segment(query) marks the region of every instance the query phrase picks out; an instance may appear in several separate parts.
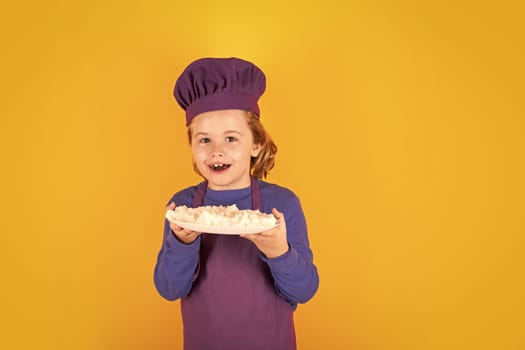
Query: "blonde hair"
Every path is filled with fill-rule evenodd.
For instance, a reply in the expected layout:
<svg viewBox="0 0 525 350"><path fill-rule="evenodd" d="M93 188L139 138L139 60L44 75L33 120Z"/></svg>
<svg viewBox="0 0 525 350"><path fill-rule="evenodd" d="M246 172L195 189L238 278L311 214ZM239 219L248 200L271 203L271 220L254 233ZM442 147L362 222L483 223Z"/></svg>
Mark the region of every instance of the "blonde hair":
<svg viewBox="0 0 525 350"><path fill-rule="evenodd" d="M246 120L249 128L252 134L253 143L261 147L260 151L257 157L252 157L250 164L251 175L258 179L266 178L270 171L275 166L275 156L277 152L277 147L268 132L267 132L257 116L252 112L246 110ZM188 139L191 146L192 139L192 129L190 124L187 129L188 135ZM193 161L193 167L195 172L201 176L202 176L194 160Z"/></svg>

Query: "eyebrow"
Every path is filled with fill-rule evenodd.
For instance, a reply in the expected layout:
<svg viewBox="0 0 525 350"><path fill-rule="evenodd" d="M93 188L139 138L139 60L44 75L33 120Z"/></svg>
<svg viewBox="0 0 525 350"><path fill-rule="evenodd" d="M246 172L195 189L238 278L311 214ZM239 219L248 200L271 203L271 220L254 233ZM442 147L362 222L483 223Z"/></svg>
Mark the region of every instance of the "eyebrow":
<svg viewBox="0 0 525 350"><path fill-rule="evenodd" d="M209 134L204 132L203 132L199 132L194 134L193 135L192 137L194 138L202 135L204 136Z"/></svg>
<svg viewBox="0 0 525 350"><path fill-rule="evenodd" d="M224 134L235 133L240 135L244 135L239 131L235 130L228 130L223 133Z"/></svg>
<svg viewBox="0 0 525 350"><path fill-rule="evenodd" d="M242 136L244 134L239 131L235 130L227 130L223 132L223 134L227 134L234 133ZM195 134L194 133L193 137L203 136L207 136L211 133L205 132L199 132Z"/></svg>

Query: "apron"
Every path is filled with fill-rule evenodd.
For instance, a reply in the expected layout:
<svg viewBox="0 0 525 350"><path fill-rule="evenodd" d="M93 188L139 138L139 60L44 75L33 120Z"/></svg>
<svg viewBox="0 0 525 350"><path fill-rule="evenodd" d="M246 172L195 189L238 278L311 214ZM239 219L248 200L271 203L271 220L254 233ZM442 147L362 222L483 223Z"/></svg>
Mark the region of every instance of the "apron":
<svg viewBox="0 0 525 350"><path fill-rule="evenodd" d="M199 267L192 289L188 295L181 300L181 308L184 327L184 350L296 350L296 344L292 309L288 303L276 293L273 278L267 264L259 258L260 252L252 242L236 235L220 235L202 233L201 238ZM261 194L257 180L251 177L251 208L262 210ZM198 187L192 203L193 207L203 206L208 183L203 181Z"/></svg>

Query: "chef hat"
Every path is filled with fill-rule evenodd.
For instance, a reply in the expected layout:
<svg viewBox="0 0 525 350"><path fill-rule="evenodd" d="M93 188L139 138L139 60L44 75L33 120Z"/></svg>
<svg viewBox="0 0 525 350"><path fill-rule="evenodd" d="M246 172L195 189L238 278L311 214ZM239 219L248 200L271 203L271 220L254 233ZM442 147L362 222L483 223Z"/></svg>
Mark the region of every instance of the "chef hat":
<svg viewBox="0 0 525 350"><path fill-rule="evenodd" d="M239 109L253 112L258 116L260 115L258 100L265 90L266 80L264 73L252 63L238 58L201 58L191 63L182 73L175 84L174 95L178 103L186 111L186 125L190 124L191 120L200 113L218 110L233 109Z"/></svg>

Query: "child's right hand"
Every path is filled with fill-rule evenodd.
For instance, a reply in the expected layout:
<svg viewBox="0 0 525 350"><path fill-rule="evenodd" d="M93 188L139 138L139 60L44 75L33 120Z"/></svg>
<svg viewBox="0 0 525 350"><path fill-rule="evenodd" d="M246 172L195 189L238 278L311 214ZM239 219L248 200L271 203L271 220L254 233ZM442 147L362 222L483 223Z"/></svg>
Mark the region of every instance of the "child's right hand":
<svg viewBox="0 0 525 350"><path fill-rule="evenodd" d="M194 242L201 233L185 229L171 222L170 223L169 225L172 232L181 243L188 244ZM176 206L175 202L171 202L167 207L168 210L174 210Z"/></svg>

